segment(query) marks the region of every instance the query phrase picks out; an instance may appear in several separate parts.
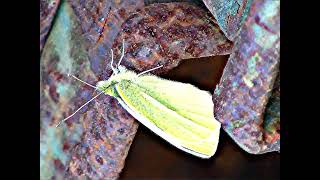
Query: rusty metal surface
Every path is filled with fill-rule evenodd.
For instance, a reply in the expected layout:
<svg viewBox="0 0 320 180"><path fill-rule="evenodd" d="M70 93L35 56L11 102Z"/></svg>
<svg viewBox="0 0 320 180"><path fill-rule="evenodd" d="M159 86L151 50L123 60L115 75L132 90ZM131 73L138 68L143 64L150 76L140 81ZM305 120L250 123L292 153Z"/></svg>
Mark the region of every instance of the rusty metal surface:
<svg viewBox="0 0 320 180"><path fill-rule="evenodd" d="M230 56L229 60L226 66L220 82L214 92L213 99L215 106L214 113L216 118L221 122L224 129L243 149L250 153L257 154L280 150L280 133L272 133L270 137L266 136L264 124L264 115L267 104L274 88L276 78L279 72L280 52L280 18L279 11L280 5L279 1L269 0L257 1L253 2L248 18L241 30L235 45L234 51ZM270 118L277 124L280 122L280 118ZM278 126L273 125L273 131L279 131ZM266 128L273 123L267 122Z"/></svg>
<svg viewBox="0 0 320 180"><path fill-rule="evenodd" d="M110 51L112 47L113 42L117 35L121 30L121 26L128 16L138 8L145 6L143 0L128 0L122 1L116 0L106 1L108 0L103 1L87 0L89 1L75 0L71 0L70 4L75 14L75 20L80 24L80 28L82 32L82 35L88 42L85 47L89 57L90 61L92 61L92 69L97 76L101 79L107 79L111 72L110 64L107 58L111 56Z"/></svg>
<svg viewBox="0 0 320 180"><path fill-rule="evenodd" d="M206 8L202 2L202 0L144 0L144 2L146 6L156 3L166 3L181 2L186 2L194 4L205 9L206 9Z"/></svg>
<svg viewBox="0 0 320 180"><path fill-rule="evenodd" d="M55 15L58 7L60 3L60 0L40 0L40 53L42 50L44 45L49 31L51 27L52 22Z"/></svg>
<svg viewBox="0 0 320 180"><path fill-rule="evenodd" d="M101 1L89 0L85 1L79 0L71 0L70 3L80 25L83 33L85 37L90 41L90 48L96 48L103 47L100 45L107 46L104 48L110 48L112 44L114 39L120 30L120 27L130 14L132 12L137 8L145 6L143 0L128 0L122 1L116 0L106 1L108 0Z"/></svg>
<svg viewBox="0 0 320 180"><path fill-rule="evenodd" d="M43 51L41 58L41 79L40 83L41 87L40 143L40 175L41 179L68 179L72 178L107 179L116 179L123 167L126 156L137 129L138 125L132 117L116 103L113 98L106 96L102 96L97 100L91 103L59 128L55 128L57 122L74 112L77 108L90 99L95 94L91 88L78 82L75 82L66 74L71 73L88 82L94 84L98 81L101 74L95 72L104 72L108 77L110 72L107 66L96 66L100 61L87 55L87 49L90 45L90 41L84 36L73 10L68 2L63 2L57 16L57 18ZM110 62L109 56L105 56L103 61Z"/></svg>
<svg viewBox="0 0 320 180"><path fill-rule="evenodd" d="M280 71L279 74L274 84L273 90L270 98L266 107L264 118L264 130L265 128L264 135L266 143L271 144L272 144L272 147L268 148L276 151L280 151Z"/></svg>
<svg viewBox="0 0 320 180"><path fill-rule="evenodd" d="M253 0L202 0L207 7L217 20L218 23L220 27L225 34L229 39L233 41L238 35L239 31L241 28L245 20L246 19Z"/></svg>
<svg viewBox="0 0 320 180"><path fill-rule="evenodd" d="M154 73L166 72L170 69L177 66L181 60L193 58L230 54L232 47L232 42L228 40L218 26L213 16L208 12L193 4L182 2L176 3L157 3L138 9L125 21L121 28L123 29L118 35L113 46L115 50L116 54L120 55L123 38L125 41L125 57L122 63L127 67L138 71L142 71L158 65L163 65L165 66Z"/></svg>

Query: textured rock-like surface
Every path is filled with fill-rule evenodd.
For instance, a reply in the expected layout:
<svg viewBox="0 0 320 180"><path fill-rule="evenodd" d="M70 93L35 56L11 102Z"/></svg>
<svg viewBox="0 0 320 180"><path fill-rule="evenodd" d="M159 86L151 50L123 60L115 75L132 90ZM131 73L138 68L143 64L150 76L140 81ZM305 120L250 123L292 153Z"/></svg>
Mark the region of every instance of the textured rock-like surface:
<svg viewBox="0 0 320 180"><path fill-rule="evenodd" d="M236 41L234 51L230 56L219 84L214 92L213 99L215 106L214 113L216 118L221 122L224 129L243 149L250 153L258 154L281 149L279 143L280 137L279 133L273 133L275 128L278 132L280 127L276 125L281 120L277 118L279 106L276 99L272 100L267 111L267 120L264 125L264 116L266 107L275 84L275 81L279 71L280 53L280 16L279 12L280 6L280 2L276 0L257 0L253 2L248 18L244 24ZM275 98L280 90L275 90ZM273 129L271 133L265 132L269 129ZM275 123L270 123L268 119L272 120ZM269 134L272 138L265 136Z"/></svg>
<svg viewBox="0 0 320 180"><path fill-rule="evenodd" d="M51 27L52 21L56 12L58 6L60 2L60 0L40 0L40 52L41 52L44 45L49 31Z"/></svg>
<svg viewBox="0 0 320 180"><path fill-rule="evenodd" d="M147 6L151 4L158 3L165 3L180 2L187 2L192 3L197 5L201 5L200 6L204 4L200 1L202 0L144 0L145 5Z"/></svg>
<svg viewBox="0 0 320 180"><path fill-rule="evenodd" d="M269 148L275 151L280 151L280 75L278 75L273 89L272 94L266 107L266 109L264 119L264 130L265 128L264 135L266 143L271 144L273 146Z"/></svg>
<svg viewBox="0 0 320 180"><path fill-rule="evenodd" d="M120 27L127 18L129 14L137 8L144 6L144 0L121 0L123 1L115 0L106 0L102 1L90 0L85 1L81 0L74 0L69 2L73 9L80 24L82 31L90 42L90 46L98 46L102 44L108 48L110 48L112 44L114 39L120 30Z"/></svg>
<svg viewBox="0 0 320 180"><path fill-rule="evenodd" d="M40 161L41 179L64 179L86 177L92 179L113 179L117 178L124 164L125 159L138 126L132 117L123 110L119 106L111 97L106 96L102 96L90 104L58 128L55 128L56 123L73 112L86 101L93 97L94 93L92 88L72 80L66 74L71 73L88 82L93 84L98 81L99 74L95 73L92 69L101 67L98 72L110 72L107 67L99 66L95 66L98 62L94 59L89 57L86 49L90 44L82 33L72 9L67 2L62 4L57 16L57 18L43 51L41 59L41 106L40 129ZM104 60L110 62L109 58L106 56Z"/></svg>
<svg viewBox="0 0 320 180"><path fill-rule="evenodd" d="M182 2L175 3L156 3L137 10L129 17L122 26L122 30L117 37L113 46L118 55L122 48L122 40L125 39L125 60L121 63L133 69L140 71L159 65L165 65L157 72L164 72L177 66L182 59L186 59L209 56L230 54L232 47L232 42L228 40L218 26L213 16L208 12L193 4Z"/></svg>
<svg viewBox="0 0 320 180"><path fill-rule="evenodd" d="M247 17L250 7L252 3L252 0L202 0L207 7L217 20L218 23L222 30L226 35L229 39L233 41L235 37L237 37L238 33Z"/></svg>
<svg viewBox="0 0 320 180"><path fill-rule="evenodd" d="M92 70L99 76L99 79L108 79L111 68L110 70L110 64L107 58L111 56L110 49L117 35L121 30L121 26L124 21L128 18L128 16L138 8L144 7L144 0L106 0L102 1L88 0L85 1L81 0L74 0L69 2L73 10L76 15L76 18L80 25L84 38L88 40L86 47L88 54L90 60L96 62L90 66L92 66Z"/></svg>

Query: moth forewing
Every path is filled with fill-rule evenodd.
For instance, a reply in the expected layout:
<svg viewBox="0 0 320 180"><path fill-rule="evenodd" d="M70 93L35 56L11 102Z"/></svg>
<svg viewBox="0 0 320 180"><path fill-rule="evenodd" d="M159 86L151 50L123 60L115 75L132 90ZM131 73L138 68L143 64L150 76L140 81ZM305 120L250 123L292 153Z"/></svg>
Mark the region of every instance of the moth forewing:
<svg viewBox="0 0 320 180"><path fill-rule="evenodd" d="M171 144L177 148L181 150L191 154L198 157L202 158L207 159L213 156L216 151L217 147L217 145L212 148L212 152L209 154L203 154L192 150L183 146L180 141L168 134L159 128L149 120L143 116L141 115L136 111L131 109L121 98L117 98L118 101L122 107L136 119L141 123L148 128L153 132Z"/></svg>
<svg viewBox="0 0 320 180"><path fill-rule="evenodd" d="M149 94L165 105L179 113L181 115L185 116L198 123L204 126L208 126L213 128L218 121L212 121L213 115L213 109L212 96L209 92L200 90L192 85L179 82L171 81L151 75L141 77L132 83L137 83L138 86L147 91L148 95Z"/></svg>
<svg viewBox="0 0 320 180"><path fill-rule="evenodd" d="M220 123L213 118L213 104L210 97L207 96L206 103L210 102L209 106L205 106L205 113L199 113L197 117L201 116L208 124L203 124L188 118L188 114L178 113L181 112L185 112L187 106L181 106L181 103L189 103L194 101L164 100L167 98L172 98L172 96L166 96L162 99L161 95L165 89L162 88L155 88L151 89L143 85L148 82L142 82L144 78L142 77L148 77L151 75L146 75L139 77L136 81L124 80L120 81L115 85L118 96L119 94L118 100L121 105L134 117L139 121L158 135L173 145L182 150L189 153L202 158L209 158L215 153L219 139L220 127ZM192 86L185 86L193 91L202 94L206 93ZM159 79L162 80L155 83L161 83L173 85L175 82L168 83L168 80ZM168 91L173 90L166 86L170 89L166 89ZM179 92L170 92L176 94ZM198 97L196 93L194 97ZM185 90L183 87L181 91ZM193 94L189 94L191 97Z"/></svg>

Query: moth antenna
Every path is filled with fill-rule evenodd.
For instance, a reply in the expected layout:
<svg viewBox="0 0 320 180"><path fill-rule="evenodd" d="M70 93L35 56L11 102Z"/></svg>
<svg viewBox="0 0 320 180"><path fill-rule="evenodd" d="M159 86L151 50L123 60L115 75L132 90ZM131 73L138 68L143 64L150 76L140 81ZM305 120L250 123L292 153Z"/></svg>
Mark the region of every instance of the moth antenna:
<svg viewBox="0 0 320 180"><path fill-rule="evenodd" d="M113 72L116 72L115 68L113 66L114 57L113 56L113 50L111 49L110 48L111 52L111 68Z"/></svg>
<svg viewBox="0 0 320 180"><path fill-rule="evenodd" d="M140 76L141 75L149 72L160 68L164 66L162 65L157 67L156 67L142 72L137 75L138 76Z"/></svg>
<svg viewBox="0 0 320 180"><path fill-rule="evenodd" d="M69 78L70 76L79 81L95 89L99 89L97 87L90 84L80 79L73 75L69 74L68 73Z"/></svg>
<svg viewBox="0 0 320 180"><path fill-rule="evenodd" d="M103 91L99 93L99 94L95 96L84 104L79 108L72 114L70 115L66 118L60 121L56 126L57 127L63 122L64 122L73 116L80 110L85 106L91 102L93 100L103 93Z"/></svg>
<svg viewBox="0 0 320 180"><path fill-rule="evenodd" d="M122 54L119 61L117 65L117 67L119 67L124 56L124 42L125 42L123 38L122 45Z"/></svg>

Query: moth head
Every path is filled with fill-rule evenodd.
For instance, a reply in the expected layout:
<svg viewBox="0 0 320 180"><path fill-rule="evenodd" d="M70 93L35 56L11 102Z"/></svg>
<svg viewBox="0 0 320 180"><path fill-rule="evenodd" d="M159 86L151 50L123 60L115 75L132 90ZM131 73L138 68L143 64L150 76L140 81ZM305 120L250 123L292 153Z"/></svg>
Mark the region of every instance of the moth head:
<svg viewBox="0 0 320 180"><path fill-rule="evenodd" d="M97 88L101 91L105 91L109 88L111 87L111 81L107 80L105 81L99 81L96 85Z"/></svg>
<svg viewBox="0 0 320 180"><path fill-rule="evenodd" d="M104 93L114 97L116 96L116 93L114 89L114 86L112 86L112 82L109 78L109 80L103 81L99 81L96 85L96 86L99 90L104 92Z"/></svg>

